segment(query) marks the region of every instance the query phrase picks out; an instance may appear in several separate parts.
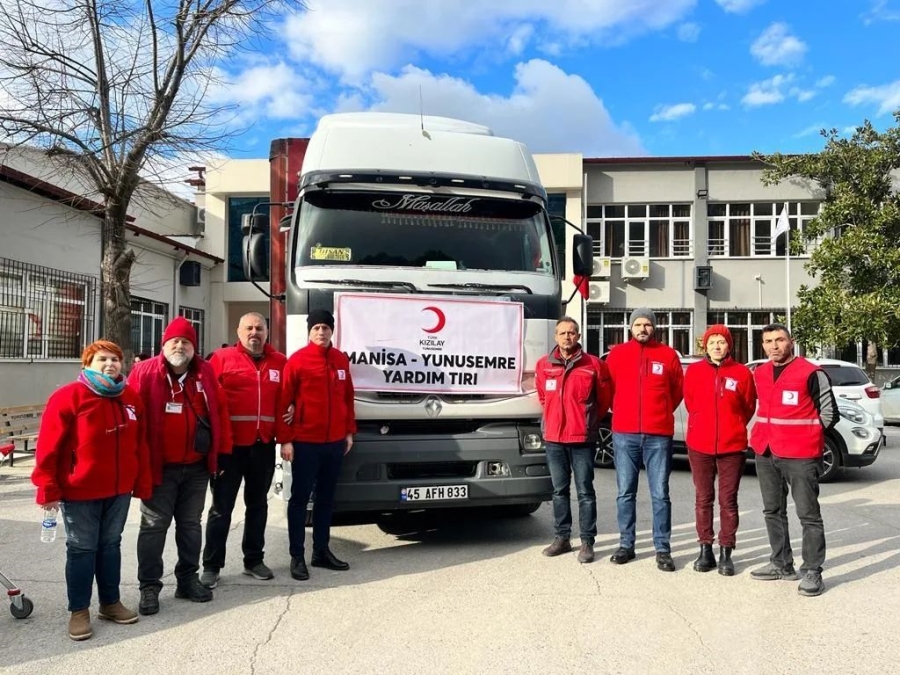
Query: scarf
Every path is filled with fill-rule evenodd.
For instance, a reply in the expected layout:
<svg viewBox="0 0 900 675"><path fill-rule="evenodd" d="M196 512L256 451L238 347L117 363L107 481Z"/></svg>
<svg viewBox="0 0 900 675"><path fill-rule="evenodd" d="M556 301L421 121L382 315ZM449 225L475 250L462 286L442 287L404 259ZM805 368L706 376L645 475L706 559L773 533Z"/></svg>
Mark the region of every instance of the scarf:
<svg viewBox="0 0 900 675"><path fill-rule="evenodd" d="M78 376L78 380L96 394L103 397L115 397L121 395L126 385L126 379L120 376L118 381L113 379L98 371L83 369Z"/></svg>

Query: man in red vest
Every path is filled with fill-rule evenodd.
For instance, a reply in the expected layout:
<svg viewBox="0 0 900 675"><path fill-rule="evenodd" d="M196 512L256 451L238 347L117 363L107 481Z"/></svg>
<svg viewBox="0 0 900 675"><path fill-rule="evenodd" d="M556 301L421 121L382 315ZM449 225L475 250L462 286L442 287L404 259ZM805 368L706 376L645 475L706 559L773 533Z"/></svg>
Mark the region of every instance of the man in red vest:
<svg viewBox="0 0 900 675"><path fill-rule="evenodd" d="M275 575L264 562L265 531L267 523L268 495L275 468L276 416L281 409L281 385L286 356L267 344L268 331L265 316L252 312L241 317L237 331L238 341L236 345L217 350L209 361L226 396L232 434L233 448L231 453L219 455L218 473L211 484L213 500L208 512L202 574L199 581L208 588L215 588L226 557L226 543L240 486L244 483L243 573L260 580L271 580Z"/></svg>
<svg viewBox="0 0 900 675"><path fill-rule="evenodd" d="M770 564L751 573L751 578L763 580L797 580L788 528L787 497L789 488L802 526L802 552L801 579L798 589L799 595L818 596L825 588L821 573L826 551L824 527L819 504L819 477L823 470L824 431L833 427L838 422L838 412L830 382L825 372L804 358L795 356L792 336L784 325L775 323L762 329L763 346L769 361L756 369L754 374L759 402L756 422L752 430L750 444L756 454L756 467L763 503L763 510L771 549Z"/></svg>

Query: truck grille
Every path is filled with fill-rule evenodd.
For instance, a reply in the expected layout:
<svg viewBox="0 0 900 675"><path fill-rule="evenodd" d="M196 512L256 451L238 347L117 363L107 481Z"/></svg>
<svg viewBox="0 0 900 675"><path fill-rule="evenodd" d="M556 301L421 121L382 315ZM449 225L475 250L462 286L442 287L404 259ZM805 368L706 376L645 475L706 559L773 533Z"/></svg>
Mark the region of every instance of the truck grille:
<svg viewBox="0 0 900 675"><path fill-rule="evenodd" d="M375 398L379 401L392 401L402 403L418 403L424 401L428 395L419 393L387 392L375 392ZM480 394L445 394L437 396L440 400L446 403L462 403L485 400L488 395ZM358 392L357 397L362 398L366 398L366 392Z"/></svg>
<svg viewBox="0 0 900 675"><path fill-rule="evenodd" d="M394 480L429 479L440 478L455 478L474 477L478 462L436 462L434 463L396 463L387 465L387 474L389 479Z"/></svg>
<svg viewBox="0 0 900 675"><path fill-rule="evenodd" d="M376 422L375 426L379 431L387 426L387 433L382 435L454 435L475 433L483 425L485 421L463 420L455 420L451 419L441 420L427 419L423 420L401 420ZM370 422L364 425L369 428Z"/></svg>

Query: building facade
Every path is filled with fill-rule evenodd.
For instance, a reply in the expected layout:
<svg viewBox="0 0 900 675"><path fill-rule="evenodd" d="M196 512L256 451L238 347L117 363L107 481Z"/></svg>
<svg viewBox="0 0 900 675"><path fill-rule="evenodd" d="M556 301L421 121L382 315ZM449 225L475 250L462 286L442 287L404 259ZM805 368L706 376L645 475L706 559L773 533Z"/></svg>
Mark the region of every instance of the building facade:
<svg viewBox="0 0 900 675"><path fill-rule="evenodd" d="M87 187L70 168L34 149L0 147L0 298L0 381L19 385L0 388L0 407L42 403L56 387L74 380L80 368L80 357L83 347L103 334L100 307L101 220L96 214L98 205ZM197 328L202 350L211 346L207 322L211 307L210 272L225 261L204 250L204 240L195 205L149 184L140 187L126 230L126 244L137 256L131 272L132 341L128 346L136 353L158 354L163 328L176 315L186 316Z"/></svg>

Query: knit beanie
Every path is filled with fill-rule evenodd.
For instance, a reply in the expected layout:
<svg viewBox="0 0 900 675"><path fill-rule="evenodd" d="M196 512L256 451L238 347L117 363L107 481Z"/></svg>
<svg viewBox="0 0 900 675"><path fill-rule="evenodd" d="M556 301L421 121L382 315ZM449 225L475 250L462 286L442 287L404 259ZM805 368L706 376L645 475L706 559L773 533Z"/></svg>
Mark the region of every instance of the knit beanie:
<svg viewBox="0 0 900 675"><path fill-rule="evenodd" d="M714 335L719 335L725 338L727 345L729 354L731 354L733 347L733 338L728 328L722 324L717 324L709 327L704 334L702 338L702 347L705 353L707 347L707 343L709 338Z"/></svg>
<svg viewBox="0 0 900 675"><path fill-rule="evenodd" d="M183 338L188 340L193 346L196 351L197 347L197 337L195 329L189 321L183 317L177 317L168 324L163 334L162 341L163 345L170 340L176 338Z"/></svg>
<svg viewBox="0 0 900 675"><path fill-rule="evenodd" d="M320 309L312 310L307 318L308 333L315 326L321 324L326 324L333 332L335 323L333 315L328 310Z"/></svg>
<svg viewBox="0 0 900 675"><path fill-rule="evenodd" d="M647 308L638 308L631 313L629 321L629 328L633 326L636 321L640 318L647 319L655 329L657 324L657 320L654 312Z"/></svg>

